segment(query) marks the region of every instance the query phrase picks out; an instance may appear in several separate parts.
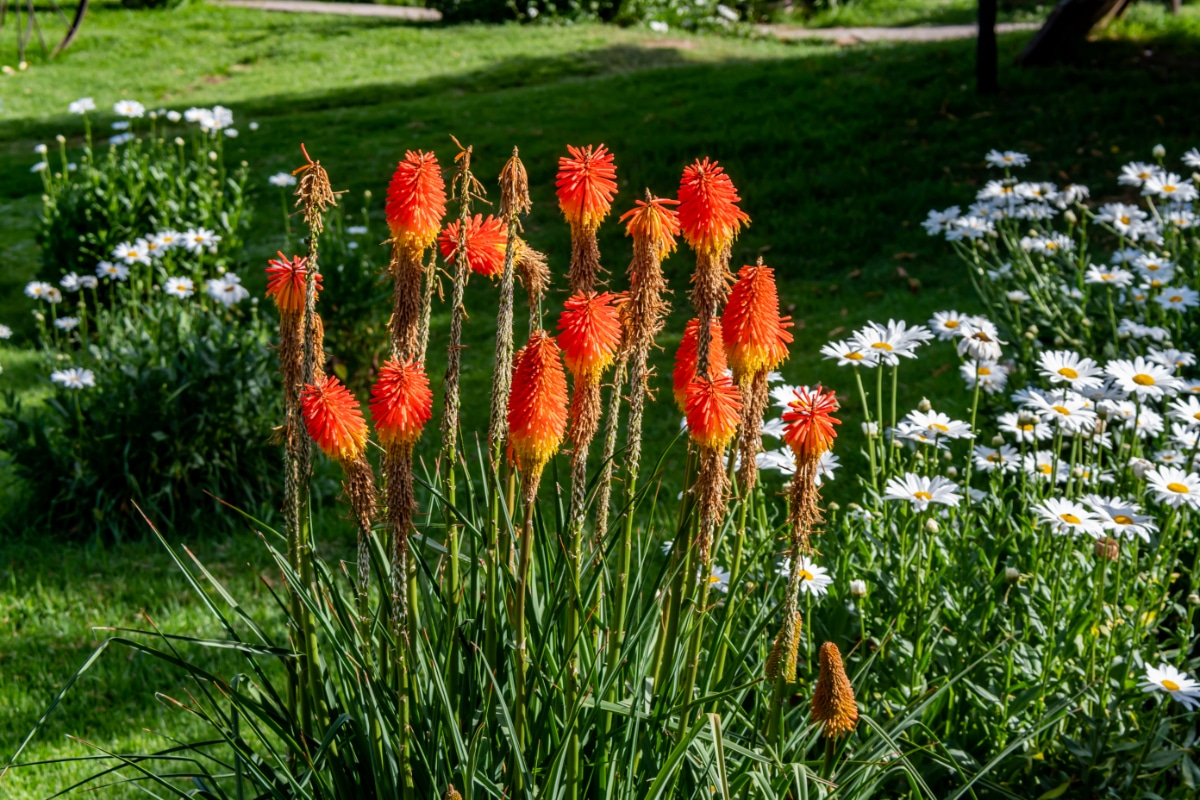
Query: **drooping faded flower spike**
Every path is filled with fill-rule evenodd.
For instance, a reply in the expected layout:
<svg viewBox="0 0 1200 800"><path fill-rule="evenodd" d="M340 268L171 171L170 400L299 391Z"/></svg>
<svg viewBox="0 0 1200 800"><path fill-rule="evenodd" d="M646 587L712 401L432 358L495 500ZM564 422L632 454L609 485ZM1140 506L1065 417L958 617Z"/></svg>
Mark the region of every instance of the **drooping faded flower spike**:
<svg viewBox="0 0 1200 800"><path fill-rule="evenodd" d="M512 453L526 483L526 496L529 500L534 494L543 469L560 447L567 427L567 386L559 348L552 337L543 331L537 331L517 355L508 410L509 440Z"/></svg>
<svg viewBox="0 0 1200 800"><path fill-rule="evenodd" d="M821 647L819 657L819 676L812 702L812 720L821 724L824 737L836 737L855 728L859 715L852 687L844 669L840 652L833 642L825 642Z"/></svg>
<svg viewBox="0 0 1200 800"><path fill-rule="evenodd" d="M835 426L841 422L832 415L839 408L835 393L818 387L813 390L803 387L794 391L795 397L789 404L782 418L785 425L783 441L792 449L795 459L796 471L789 488L790 499L789 520L792 526L791 557L794 561L809 550L809 541L813 526L822 520L818 505L819 491L816 481L818 467L821 456L832 447L836 434Z"/></svg>
<svg viewBox="0 0 1200 800"><path fill-rule="evenodd" d="M560 207L572 231L572 252L569 280L571 292L590 291L594 288L599 267L599 251L595 233L611 208L611 203L617 192L616 169L612 155L602 143L598 146L575 147L568 146L569 157L560 157L556 185Z"/></svg>
<svg viewBox="0 0 1200 800"><path fill-rule="evenodd" d="M722 336L727 358L745 401L741 423L740 453L742 486L748 491L755 487L757 476L757 456L760 449L763 418L769 399L768 372L778 367L788 356L787 345L792 342L790 317L780 317L778 296L772 269L763 265L760 258L756 265L742 268L730 294L722 318Z"/></svg>
<svg viewBox="0 0 1200 800"><path fill-rule="evenodd" d="M465 248L467 264L472 272L491 279L500 277L504 268L507 239L507 232L504 222L491 214L486 217L478 214L468 219L465 229ZM460 222L456 220L446 227L438 237L439 247L443 257L449 263L456 261L460 236Z"/></svg>
<svg viewBox="0 0 1200 800"><path fill-rule="evenodd" d="M686 411L689 434L700 450L700 466L695 487L699 520L697 546L702 569L707 567L714 533L724 515L729 487L724 464L725 449L736 434L742 404L739 392L729 377L722 374L715 379L697 378L688 386Z"/></svg>
<svg viewBox="0 0 1200 800"><path fill-rule="evenodd" d="M732 243L743 226L749 222L749 216L736 205L741 200L730 178L716 162L706 158L695 162L684 169L679 190L679 218L682 234L697 256L696 270L692 278L692 303L702 324L697 349L698 373L703 376L713 376L709 363L711 340L707 324L717 313L726 296L730 276L728 266Z"/></svg>
<svg viewBox="0 0 1200 800"><path fill-rule="evenodd" d="M389 184L385 212L392 238L392 253L390 269L394 282L393 315L389 325L392 357L406 359L421 358L420 330L423 313L423 298L432 298L429 292L422 293L422 281L425 276L423 253L435 240L446 212L445 184L435 154L418 151L408 151L398 165Z"/></svg>
<svg viewBox="0 0 1200 800"><path fill-rule="evenodd" d="M697 368L697 356L699 320L694 318L687 325L675 357L673 375L673 391L676 402L681 412L687 414L687 396L688 388L699 376ZM726 357L722 343L722 332L720 320L714 318L710 324L710 331L712 346L710 353L710 372L716 375L724 375L727 368Z"/></svg>
<svg viewBox="0 0 1200 800"><path fill-rule="evenodd" d="M358 523L358 595L360 616L365 618L370 565L370 529L376 506L376 495L373 471L365 457L368 430L357 400L334 376L319 378L304 387L301 397L301 410L309 435L322 451L341 465L346 479L345 490Z"/></svg>
<svg viewBox="0 0 1200 800"><path fill-rule="evenodd" d="M305 146L302 142L300 148L307 162L292 173L302 174L295 193L298 199L296 205L302 209L305 220L310 229L310 235L315 237L323 232L323 219L328 207L337 205L336 194L333 190L327 172L318 160L312 160Z"/></svg>

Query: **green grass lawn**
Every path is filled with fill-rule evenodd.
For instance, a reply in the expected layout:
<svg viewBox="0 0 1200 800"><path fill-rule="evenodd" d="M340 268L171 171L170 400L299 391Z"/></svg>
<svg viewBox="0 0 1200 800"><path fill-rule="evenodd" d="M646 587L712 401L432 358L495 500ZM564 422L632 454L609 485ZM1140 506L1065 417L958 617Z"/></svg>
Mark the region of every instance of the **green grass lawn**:
<svg viewBox="0 0 1200 800"><path fill-rule="evenodd" d="M871 319L922 321L939 308L975 309L967 280L944 244L928 239L918 226L928 208L968 202L987 175L980 157L991 147L1025 150L1035 157L1029 177L1089 183L1100 199L1114 193L1118 167L1161 141L1173 155L1200 143L1195 106L1200 87L1196 5L1175 21L1143 8L1067 66L1029 72L1010 66L1026 36L1001 38L1002 95L980 99L971 88L973 42L844 48L589 26L424 28L379 21L272 14L200 6L173 12L95 11L77 45L64 57L0 81L0 321L22 331L30 308L19 289L38 269L33 237L41 183L29 173L34 145L62 132L77 146L81 124L64 112L69 101L91 95L103 110L123 96L171 109L218 102L233 108L242 132L229 151L252 164L259 196L245 274L258 275L263 258L283 242L277 195L266 184L267 175L298 165L300 141L327 166L337 189L373 192L376 218L392 166L406 148L434 148L445 163L453 155L449 134L475 146L478 175L490 185L515 143L529 169L536 210L526 226L530 242L549 253L557 276L565 271L569 237L552 200L556 159L568 143L606 142L617 155L623 211L646 186L663 195L673 192L684 163L707 154L726 165L754 222L735 245L734 266L761 256L779 271L781 300L797 321L796 341L784 375L793 382L824 382L846 393L851 414L857 404L847 377L818 356L820 344ZM143 609L167 630L185 634L206 631L206 618L163 553L150 543L105 550L54 541L52 531L0 543L0 759L6 759L53 694L101 637L94 625L136 625ZM121 651L108 653L28 752L30 759L88 752L65 734L129 751L162 745L157 733L197 730L154 699L153 691L183 692L179 679ZM211 541L194 531L195 550L263 614L271 601L252 573L266 562L252 536ZM494 288L477 278L469 289L464 389L467 398L485 397L489 387ZM912 402L927 394L948 411L965 405L951 364L926 363L901 375ZM73 768L9 775L0 785L2 797L43 797L85 771ZM0 385L36 391L43 386L19 337L0 353ZM648 454L660 452L678 429L665 387L647 420ZM600 235L605 262L618 288L631 250L612 220ZM677 308L686 305L687 251L667 262ZM849 486L857 464L853 431L845 431L842 484ZM680 308L663 336L662 374L687 312ZM467 402L463 422L467 432L485 427L486 403ZM435 337L429 373L440 376L445 353Z"/></svg>

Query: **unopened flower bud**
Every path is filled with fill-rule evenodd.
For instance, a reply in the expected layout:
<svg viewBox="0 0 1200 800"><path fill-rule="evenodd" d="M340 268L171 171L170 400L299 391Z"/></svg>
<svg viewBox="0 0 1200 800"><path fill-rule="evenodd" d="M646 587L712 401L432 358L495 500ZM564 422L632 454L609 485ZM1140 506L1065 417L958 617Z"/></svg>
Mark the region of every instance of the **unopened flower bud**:
<svg viewBox="0 0 1200 800"><path fill-rule="evenodd" d="M1038 417L1034 414L1023 409L1018 415L1018 425L1024 427L1034 425L1038 422Z"/></svg>
<svg viewBox="0 0 1200 800"><path fill-rule="evenodd" d="M1065 220L1070 224L1074 225L1078 220L1076 214L1072 210L1068 209L1063 214Z"/></svg>
<svg viewBox="0 0 1200 800"><path fill-rule="evenodd" d="M208 151L208 157L210 161L216 161L218 158L218 154L214 151Z"/></svg>
<svg viewBox="0 0 1200 800"><path fill-rule="evenodd" d="M1118 540L1110 537L1097 539L1095 542L1095 553L1097 558L1106 559L1110 561L1117 561L1120 553L1120 545Z"/></svg>
<svg viewBox="0 0 1200 800"><path fill-rule="evenodd" d="M1072 477L1078 478L1084 476L1084 471L1081 466L1075 465L1077 466L1072 467L1071 472Z"/></svg>
<svg viewBox="0 0 1200 800"><path fill-rule="evenodd" d="M894 448L898 449L902 449L904 446L904 442L897 439L893 439L891 443ZM920 455L919 451L917 455Z"/></svg>
<svg viewBox="0 0 1200 800"><path fill-rule="evenodd" d="M1033 336L1037 336L1040 331L1036 324L1032 324L1027 327L1027 332L1033 335Z"/></svg>
<svg viewBox="0 0 1200 800"><path fill-rule="evenodd" d="M862 423L862 428L863 434L869 438L873 438L877 436L879 431L878 422L866 422Z"/></svg>
<svg viewBox="0 0 1200 800"><path fill-rule="evenodd" d="M848 506L848 510L855 511L861 509L861 506L855 502L851 502Z"/></svg>
<svg viewBox="0 0 1200 800"><path fill-rule="evenodd" d="M174 142L177 146L181 147L185 144L184 140L180 137L175 137Z"/></svg>
<svg viewBox="0 0 1200 800"><path fill-rule="evenodd" d="M65 136L61 134L57 134L55 138L59 144L65 144L66 140Z"/></svg>
<svg viewBox="0 0 1200 800"><path fill-rule="evenodd" d="M991 443L992 446L998 448L1005 444L1005 438L1001 435L998 434L992 438Z"/></svg>
<svg viewBox="0 0 1200 800"><path fill-rule="evenodd" d="M922 413L927 413L932 409L931 403L928 399L923 397L917 406L917 410Z"/></svg>
<svg viewBox="0 0 1200 800"><path fill-rule="evenodd" d="M1054 338L1054 345L1057 347L1061 347L1064 343L1064 338L1060 335L1056 335Z"/></svg>
<svg viewBox="0 0 1200 800"><path fill-rule="evenodd" d="M1095 412L1098 419L1102 421L1107 420L1111 414L1109 407L1106 405L1101 405L1096 408Z"/></svg>
<svg viewBox="0 0 1200 800"><path fill-rule="evenodd" d="M925 524L925 528L928 533L934 534L939 533L940 527L936 519L931 518L926 520Z"/></svg>
<svg viewBox="0 0 1200 800"><path fill-rule="evenodd" d="M958 475L958 471L956 467L952 465L947 467L946 471L946 475L951 478L956 478Z"/></svg>
<svg viewBox="0 0 1200 800"><path fill-rule="evenodd" d="M828 510L832 512L836 512L836 511L840 510L840 504L834 502L830 502L827 506Z"/></svg>
<svg viewBox="0 0 1200 800"><path fill-rule="evenodd" d="M1130 467L1133 474L1139 480L1144 479L1146 472L1153 466L1150 462L1141 458L1132 460Z"/></svg>
<svg viewBox="0 0 1200 800"><path fill-rule="evenodd" d="M1192 606L1200 605L1200 595L1193 593L1187 596L1187 603Z"/></svg>
<svg viewBox="0 0 1200 800"><path fill-rule="evenodd" d="M864 580L857 579L851 580L849 585L851 596L859 600L867 595L867 585Z"/></svg>
<svg viewBox="0 0 1200 800"><path fill-rule="evenodd" d="M1161 158L1165 157L1166 153L1165 147L1161 144L1156 144L1152 149L1152 154L1154 158Z"/></svg>
<svg viewBox="0 0 1200 800"><path fill-rule="evenodd" d="M1093 323L1090 318L1085 316L1080 320L1082 327L1091 327ZM1079 346L1079 342L1075 342L1075 346Z"/></svg>
<svg viewBox="0 0 1200 800"><path fill-rule="evenodd" d="M942 457L944 461L950 461L954 458L951 452L945 449L942 453Z"/></svg>
<svg viewBox="0 0 1200 800"><path fill-rule="evenodd" d="M363 191L364 200L370 200L373 196L372 191L369 189Z"/></svg>
<svg viewBox="0 0 1200 800"><path fill-rule="evenodd" d="M1023 335L1027 340L1032 341L1037 337L1032 331L1026 331Z"/></svg>

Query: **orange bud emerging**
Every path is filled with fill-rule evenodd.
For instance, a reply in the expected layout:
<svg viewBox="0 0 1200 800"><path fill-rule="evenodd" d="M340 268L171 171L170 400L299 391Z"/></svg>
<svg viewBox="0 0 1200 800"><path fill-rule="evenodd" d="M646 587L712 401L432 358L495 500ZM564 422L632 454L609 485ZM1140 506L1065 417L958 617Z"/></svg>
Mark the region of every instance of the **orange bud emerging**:
<svg viewBox="0 0 1200 800"><path fill-rule="evenodd" d="M290 260L281 252L277 252L278 257L268 261L267 271L268 281L266 294L273 299L281 312L298 314L304 310L305 302L307 270L307 257L295 256ZM318 272L314 278L318 293L322 287L322 276Z"/></svg>
<svg viewBox="0 0 1200 800"><path fill-rule="evenodd" d="M675 250L677 245L675 238L680 233L679 214L669 205L679 205L678 200L651 197L648 201L636 200L636 207L621 216L620 221L625 222L627 235L638 241L649 243L659 258L663 259Z"/></svg>
<svg viewBox="0 0 1200 800"><path fill-rule="evenodd" d="M469 268L474 272L489 278L499 277L503 271L507 240L507 228L501 220L491 215L485 218L481 215L476 215L467 221L466 232L466 253ZM441 253L447 262L453 262L457 255L460 223L456 221L446 227L438 238Z"/></svg>
<svg viewBox="0 0 1200 800"><path fill-rule="evenodd" d="M557 451L564 437L567 421L567 387L559 349L553 338L543 331L537 331L517 355L508 407L509 441L514 456L520 468L526 475L536 477Z"/></svg>
<svg viewBox="0 0 1200 800"><path fill-rule="evenodd" d="M686 414L688 386L697 378L697 338L699 330L699 320L693 319L686 326L684 335L676 354L673 375L673 390L675 399L680 410ZM709 375L723 375L727 368L726 356L722 344L722 330L720 320L713 319L710 328L712 335L709 353Z"/></svg>
<svg viewBox="0 0 1200 800"><path fill-rule="evenodd" d="M840 653L836 645L827 641L820 648L819 663L820 667L818 679L812 702L812 719L822 724L824 737L833 737L850 732L856 725L859 715L852 687L844 669Z"/></svg>
<svg viewBox="0 0 1200 800"><path fill-rule="evenodd" d="M728 361L738 382L762 370L773 370L788 357L787 345L794 339L787 329L792 325L790 317L781 318L776 287L772 268L760 266L743 266L728 299L722 319L723 339Z"/></svg>
<svg viewBox="0 0 1200 800"><path fill-rule="evenodd" d="M420 251L431 245L436 237L446 210L445 184L435 154L418 151L408 151L398 165L389 185L385 209L386 218L394 238L401 246Z"/></svg>
<svg viewBox="0 0 1200 800"><path fill-rule="evenodd" d="M734 438L740 418L741 402L739 391L728 376L721 375L714 380L696 379L689 385L687 393L687 421L691 437L703 448L721 450Z"/></svg>
<svg viewBox="0 0 1200 800"><path fill-rule="evenodd" d="M698 160L684 169L679 190L679 219L685 240L697 252L715 253L724 250L734 239L742 226L750 221L750 217L736 205L740 200L732 181L717 163L706 158L702 161Z"/></svg>
<svg viewBox="0 0 1200 800"><path fill-rule="evenodd" d="M594 230L609 213L612 200L617 192L616 171L612 155L602 143L597 147L589 146L579 148L568 145L569 157L559 157L559 173L556 178L557 196L565 217L572 225Z"/></svg>
<svg viewBox="0 0 1200 800"><path fill-rule="evenodd" d="M301 410L309 435L328 457L341 461L353 461L363 454L368 436L367 426L355 397L333 376L318 379L314 384L306 385L301 396Z"/></svg>
<svg viewBox="0 0 1200 800"><path fill-rule="evenodd" d="M558 344L562 349L566 366L578 380L587 380L596 377L612 363L621 341L619 307L623 297L609 293L580 292L574 295L565 302L558 326L559 331Z"/></svg>
<svg viewBox="0 0 1200 800"><path fill-rule="evenodd" d="M425 424L431 419L433 397L423 363L410 360L403 362L393 359L383 365L371 394L370 409L379 438L385 444L413 445L418 440Z"/></svg>
<svg viewBox="0 0 1200 800"><path fill-rule="evenodd" d="M815 462L823 453L831 448L836 435L834 426L842 422L831 415L839 408L835 393L818 387L814 390L803 387L794 391L796 397L789 404L781 419L785 422L784 439L800 463Z"/></svg>

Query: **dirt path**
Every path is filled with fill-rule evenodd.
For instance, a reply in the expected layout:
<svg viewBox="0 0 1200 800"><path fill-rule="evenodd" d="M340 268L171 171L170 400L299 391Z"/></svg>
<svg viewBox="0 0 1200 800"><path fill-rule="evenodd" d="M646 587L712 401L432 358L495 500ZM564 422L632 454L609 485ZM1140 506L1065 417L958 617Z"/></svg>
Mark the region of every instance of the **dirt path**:
<svg viewBox="0 0 1200 800"><path fill-rule="evenodd" d="M220 0L214 4L262 10L298 13L311 13L386 18L414 21L440 21L443 15L437 10L413 7L356 3L320 2L313 0Z"/></svg>
<svg viewBox="0 0 1200 800"><path fill-rule="evenodd" d="M907 27L837 27L814 29L767 25L759 26L760 31L784 40L815 39L829 40L839 44L852 44L866 42L895 41L900 42L927 42L969 38L977 36L977 27L973 25L915 26ZM1040 27L1040 23L1004 23L996 25L996 33L1001 34L1019 31L1031 31Z"/></svg>

